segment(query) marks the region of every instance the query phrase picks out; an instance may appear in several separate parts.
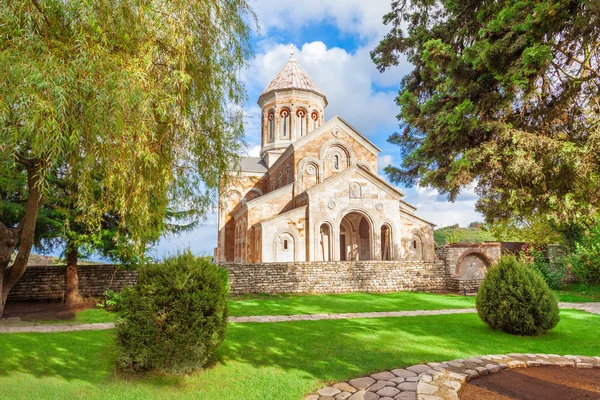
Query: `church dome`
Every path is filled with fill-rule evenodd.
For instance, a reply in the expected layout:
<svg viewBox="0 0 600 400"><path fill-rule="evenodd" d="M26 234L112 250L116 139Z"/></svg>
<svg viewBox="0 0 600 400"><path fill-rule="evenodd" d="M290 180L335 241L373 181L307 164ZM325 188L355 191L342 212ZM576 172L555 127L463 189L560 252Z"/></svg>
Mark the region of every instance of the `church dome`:
<svg viewBox="0 0 600 400"><path fill-rule="evenodd" d="M327 104L327 100L325 95L318 86L305 71L294 56L292 55L288 61L261 94L261 97L274 91L295 89L312 92L323 97L325 100L325 104Z"/></svg>
<svg viewBox="0 0 600 400"><path fill-rule="evenodd" d="M258 103L261 108L261 157L269 168L290 145L304 136L319 128L324 122L324 110L327 105L326 96L300 65L292 53L289 60L272 80L259 97Z"/></svg>

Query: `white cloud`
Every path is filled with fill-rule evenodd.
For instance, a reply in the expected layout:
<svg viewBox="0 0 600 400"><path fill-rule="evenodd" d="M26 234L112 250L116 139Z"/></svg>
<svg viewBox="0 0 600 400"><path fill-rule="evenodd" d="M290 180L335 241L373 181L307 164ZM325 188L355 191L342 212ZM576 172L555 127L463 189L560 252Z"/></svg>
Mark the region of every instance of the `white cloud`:
<svg viewBox="0 0 600 400"><path fill-rule="evenodd" d="M343 33L358 35L363 38L377 36L382 36L390 29L383 25L383 16L391 10L391 0L305 0L301 1L257 0L250 3L257 15L259 26L263 35L267 35L272 28L284 30L297 30L303 27L326 21L334 24Z"/></svg>
<svg viewBox="0 0 600 400"><path fill-rule="evenodd" d="M379 127L391 131L396 125L397 108L394 102L397 90L375 91L373 87L374 81L373 66L367 52L359 49L354 55L338 47L328 48L323 42L317 41L305 44L296 53L296 57L308 74L327 96L329 104L325 111L327 120L338 114L364 134L370 137ZM254 93L260 93L276 75L289 58L289 45L281 43L268 45L263 53L258 54L254 63L247 76L249 90ZM247 132L247 141L259 142L259 128L253 127ZM253 118L252 123L258 124L258 118ZM247 112L253 114L252 110Z"/></svg>

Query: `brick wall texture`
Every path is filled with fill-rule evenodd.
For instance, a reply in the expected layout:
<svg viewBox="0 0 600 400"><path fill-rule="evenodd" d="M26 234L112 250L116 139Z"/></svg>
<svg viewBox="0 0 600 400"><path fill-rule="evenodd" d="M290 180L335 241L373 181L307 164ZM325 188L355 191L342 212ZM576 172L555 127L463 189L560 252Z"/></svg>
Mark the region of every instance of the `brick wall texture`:
<svg viewBox="0 0 600 400"><path fill-rule="evenodd" d="M20 280L11 289L8 299L10 301L47 300L60 300L64 298L66 286L66 266L29 266ZM121 270L112 265L78 266L79 286L80 295L84 297L101 297L108 288L119 292L123 287L134 285L137 281L137 271Z"/></svg>

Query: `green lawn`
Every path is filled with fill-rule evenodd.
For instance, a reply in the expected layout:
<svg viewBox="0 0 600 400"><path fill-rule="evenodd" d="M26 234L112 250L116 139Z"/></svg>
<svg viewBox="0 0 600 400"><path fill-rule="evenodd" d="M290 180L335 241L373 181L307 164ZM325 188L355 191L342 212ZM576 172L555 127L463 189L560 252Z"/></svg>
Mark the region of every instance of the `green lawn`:
<svg viewBox="0 0 600 400"><path fill-rule="evenodd" d="M42 324L74 324L72 323L83 324L95 323L114 322L117 317L115 313L107 312L100 308L90 308L85 310L79 311L76 313L74 318L70 319L46 320L38 320L34 322Z"/></svg>
<svg viewBox="0 0 600 400"><path fill-rule="evenodd" d="M381 312L390 311L423 310L429 310L455 308L470 308L475 306L475 298L456 295L443 295L420 292L397 292L383 294L375 293L322 294L318 295L259 295L235 298L229 301L229 315L234 316L267 315L281 315L335 313Z"/></svg>
<svg viewBox="0 0 600 400"><path fill-rule="evenodd" d="M429 361L439 361L485 354L520 352L593 355L600 355L600 316L572 310L562 310L560 323L552 332L540 337L517 337L490 330L473 314L371 319L304 321L280 323L230 324L226 340L218 351L214 365L206 371L189 376L176 378L151 375L136 377L116 374L113 368L114 348L112 331L96 331L50 334L20 334L0 335L0 398L5 399L187 399L259 399L296 400L327 382L336 381L391 368Z"/></svg>
<svg viewBox="0 0 600 400"><path fill-rule="evenodd" d="M559 291L556 292L560 300L566 302L600 302L600 286L595 286L583 284L573 284L569 285L566 285L566 287Z"/></svg>

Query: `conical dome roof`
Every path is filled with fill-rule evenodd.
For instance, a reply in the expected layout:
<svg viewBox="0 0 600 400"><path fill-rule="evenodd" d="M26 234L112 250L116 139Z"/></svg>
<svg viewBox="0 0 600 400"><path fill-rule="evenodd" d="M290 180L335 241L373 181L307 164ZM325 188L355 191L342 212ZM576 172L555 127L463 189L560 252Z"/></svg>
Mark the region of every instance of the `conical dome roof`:
<svg viewBox="0 0 600 400"><path fill-rule="evenodd" d="M262 96L273 91L295 89L309 91L313 92L325 98L325 102L327 102L325 94L321 90L302 68L296 59L293 55L260 95Z"/></svg>

